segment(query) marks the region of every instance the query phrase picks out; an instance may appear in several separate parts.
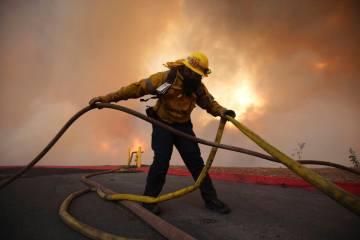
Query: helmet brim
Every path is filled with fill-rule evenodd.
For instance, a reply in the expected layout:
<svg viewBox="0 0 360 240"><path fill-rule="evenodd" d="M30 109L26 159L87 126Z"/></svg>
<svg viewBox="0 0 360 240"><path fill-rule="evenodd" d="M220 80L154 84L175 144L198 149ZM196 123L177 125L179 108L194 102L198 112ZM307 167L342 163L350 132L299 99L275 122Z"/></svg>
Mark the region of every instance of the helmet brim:
<svg viewBox="0 0 360 240"><path fill-rule="evenodd" d="M187 59L185 59L184 61L183 59L183 64L190 69L198 74L202 76L208 77L208 74L205 73L198 69L194 67L189 63Z"/></svg>

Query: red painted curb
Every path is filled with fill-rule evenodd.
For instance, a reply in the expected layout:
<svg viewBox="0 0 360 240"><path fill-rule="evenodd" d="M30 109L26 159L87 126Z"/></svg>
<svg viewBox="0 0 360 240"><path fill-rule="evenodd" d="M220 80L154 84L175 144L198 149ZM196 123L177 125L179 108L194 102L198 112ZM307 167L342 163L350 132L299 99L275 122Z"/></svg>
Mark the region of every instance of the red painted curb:
<svg viewBox="0 0 360 240"><path fill-rule="evenodd" d="M112 170L120 167L115 165L109 165L89 166L83 165L85 166L60 166L56 165L52 166L53 165L49 165L43 166L45 165L38 165L40 166L36 166L32 167L35 168L54 169L76 169L95 170ZM3 165L5 166L0 166L0 169L22 168L26 166L18 165Z"/></svg>
<svg viewBox="0 0 360 240"><path fill-rule="evenodd" d="M265 176L238 174L240 173L219 172L211 171L210 174L211 178L217 180L255 184L272 185L279 185L285 187L293 187L304 188L311 191L315 191L315 188L305 181L301 179L287 178L281 177ZM356 195L360 195L360 183L335 182L334 183L338 186ZM168 169L168 174L179 176L190 176L190 173L185 169L173 169ZM137 169L144 172L148 172L148 167L142 167Z"/></svg>
<svg viewBox="0 0 360 240"><path fill-rule="evenodd" d="M249 175L236 173L226 172L221 172L211 171L210 174L211 178L215 180L220 180L234 182L238 182L254 184L273 185L279 185L285 187L294 187L303 188L312 191L316 189L305 181L301 179L288 178L280 177L269 176ZM120 166L108 165L102 166L35 166L35 168L76 169L101 170L112 170L117 168ZM356 195L360 195L360 183L334 182L338 186ZM181 176L191 176L188 170L181 168L172 168L168 170L168 174L172 175ZM133 170L144 172L148 172L149 168L147 167L142 167L140 168L134 168ZM0 166L0 169L13 168L19 168L25 166Z"/></svg>

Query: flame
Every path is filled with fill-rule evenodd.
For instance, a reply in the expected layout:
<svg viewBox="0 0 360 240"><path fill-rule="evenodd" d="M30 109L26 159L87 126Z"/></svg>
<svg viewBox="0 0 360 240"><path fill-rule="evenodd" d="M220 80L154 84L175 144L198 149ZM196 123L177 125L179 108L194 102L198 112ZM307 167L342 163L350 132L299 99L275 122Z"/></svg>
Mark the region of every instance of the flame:
<svg viewBox="0 0 360 240"><path fill-rule="evenodd" d="M229 80L229 84L223 85L225 84L209 84L215 98L221 105L228 109L234 110L236 113L236 119L240 121L247 119L252 119L263 113L265 103L264 99L260 97L252 86L249 78L243 75L240 77L238 75L233 78ZM208 114L198 114L196 119L198 124L205 126L211 121L215 119L212 116ZM228 124L229 127L235 127L231 124Z"/></svg>
<svg viewBox="0 0 360 240"><path fill-rule="evenodd" d="M226 69L224 61L214 59L213 64L217 65L218 73L217 74L212 74L211 81L204 79L204 82L212 94L219 103L228 109L234 110L237 114L237 119L240 120L248 117L253 113L260 113L264 105L264 101L256 92L252 85L248 74L244 74L244 71L238 72L234 74L224 82L221 80L217 80L225 77L229 75L225 69ZM190 52L186 43L187 41L187 32L183 30L188 28L181 28L181 23L171 23L163 34L159 43L160 44L155 46L145 55L144 62L147 69L149 72L164 71L163 64L169 61L177 60L176 58L186 57ZM213 44L217 51L222 53L219 57L220 60L229 55L235 51L224 41L218 41ZM208 114L199 114L195 120L203 126L207 125L214 118ZM242 56L237 56L237 59L231 61L233 62L242 62ZM207 53L206 48L203 52ZM200 51L203 49L195 49Z"/></svg>
<svg viewBox="0 0 360 240"><path fill-rule="evenodd" d="M251 83L249 76L243 73L239 73L234 76L234 78L229 80L229 84L223 87L218 87L213 90L217 91L213 94L219 99L219 101L222 105L228 109L234 110L237 115L236 120L242 120L252 113L260 113L262 108L264 107L264 101L256 92L254 88Z"/></svg>

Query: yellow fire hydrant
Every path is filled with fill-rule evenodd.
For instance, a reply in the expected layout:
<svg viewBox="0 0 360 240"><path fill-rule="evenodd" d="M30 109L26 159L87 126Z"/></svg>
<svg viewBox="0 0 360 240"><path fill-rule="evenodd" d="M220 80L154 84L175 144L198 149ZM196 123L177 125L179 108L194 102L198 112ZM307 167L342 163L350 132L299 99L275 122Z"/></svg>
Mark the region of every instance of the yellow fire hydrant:
<svg viewBox="0 0 360 240"><path fill-rule="evenodd" d="M135 163L137 168L140 168L141 167L142 157L142 153L143 153L145 152L141 151L141 146L139 146L137 150L138 151L131 151L131 146L128 150L128 161L127 166L130 167L133 156L135 153Z"/></svg>

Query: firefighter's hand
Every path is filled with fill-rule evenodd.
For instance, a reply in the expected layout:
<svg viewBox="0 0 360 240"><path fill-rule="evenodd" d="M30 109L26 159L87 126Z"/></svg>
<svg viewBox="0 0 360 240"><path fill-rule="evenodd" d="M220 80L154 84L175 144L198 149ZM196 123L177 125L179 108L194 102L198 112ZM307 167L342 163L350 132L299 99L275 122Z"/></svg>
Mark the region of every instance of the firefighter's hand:
<svg viewBox="0 0 360 240"><path fill-rule="evenodd" d="M104 103L108 103L108 101L106 101L106 99L102 96L97 96L99 97L95 97L90 100L89 103L90 106L94 106L96 102L97 104L97 102Z"/></svg>
<svg viewBox="0 0 360 240"><path fill-rule="evenodd" d="M226 117L226 115L230 116L234 118L236 117L236 115L235 111L227 109L223 109L225 110L221 111L220 116L224 118Z"/></svg>

